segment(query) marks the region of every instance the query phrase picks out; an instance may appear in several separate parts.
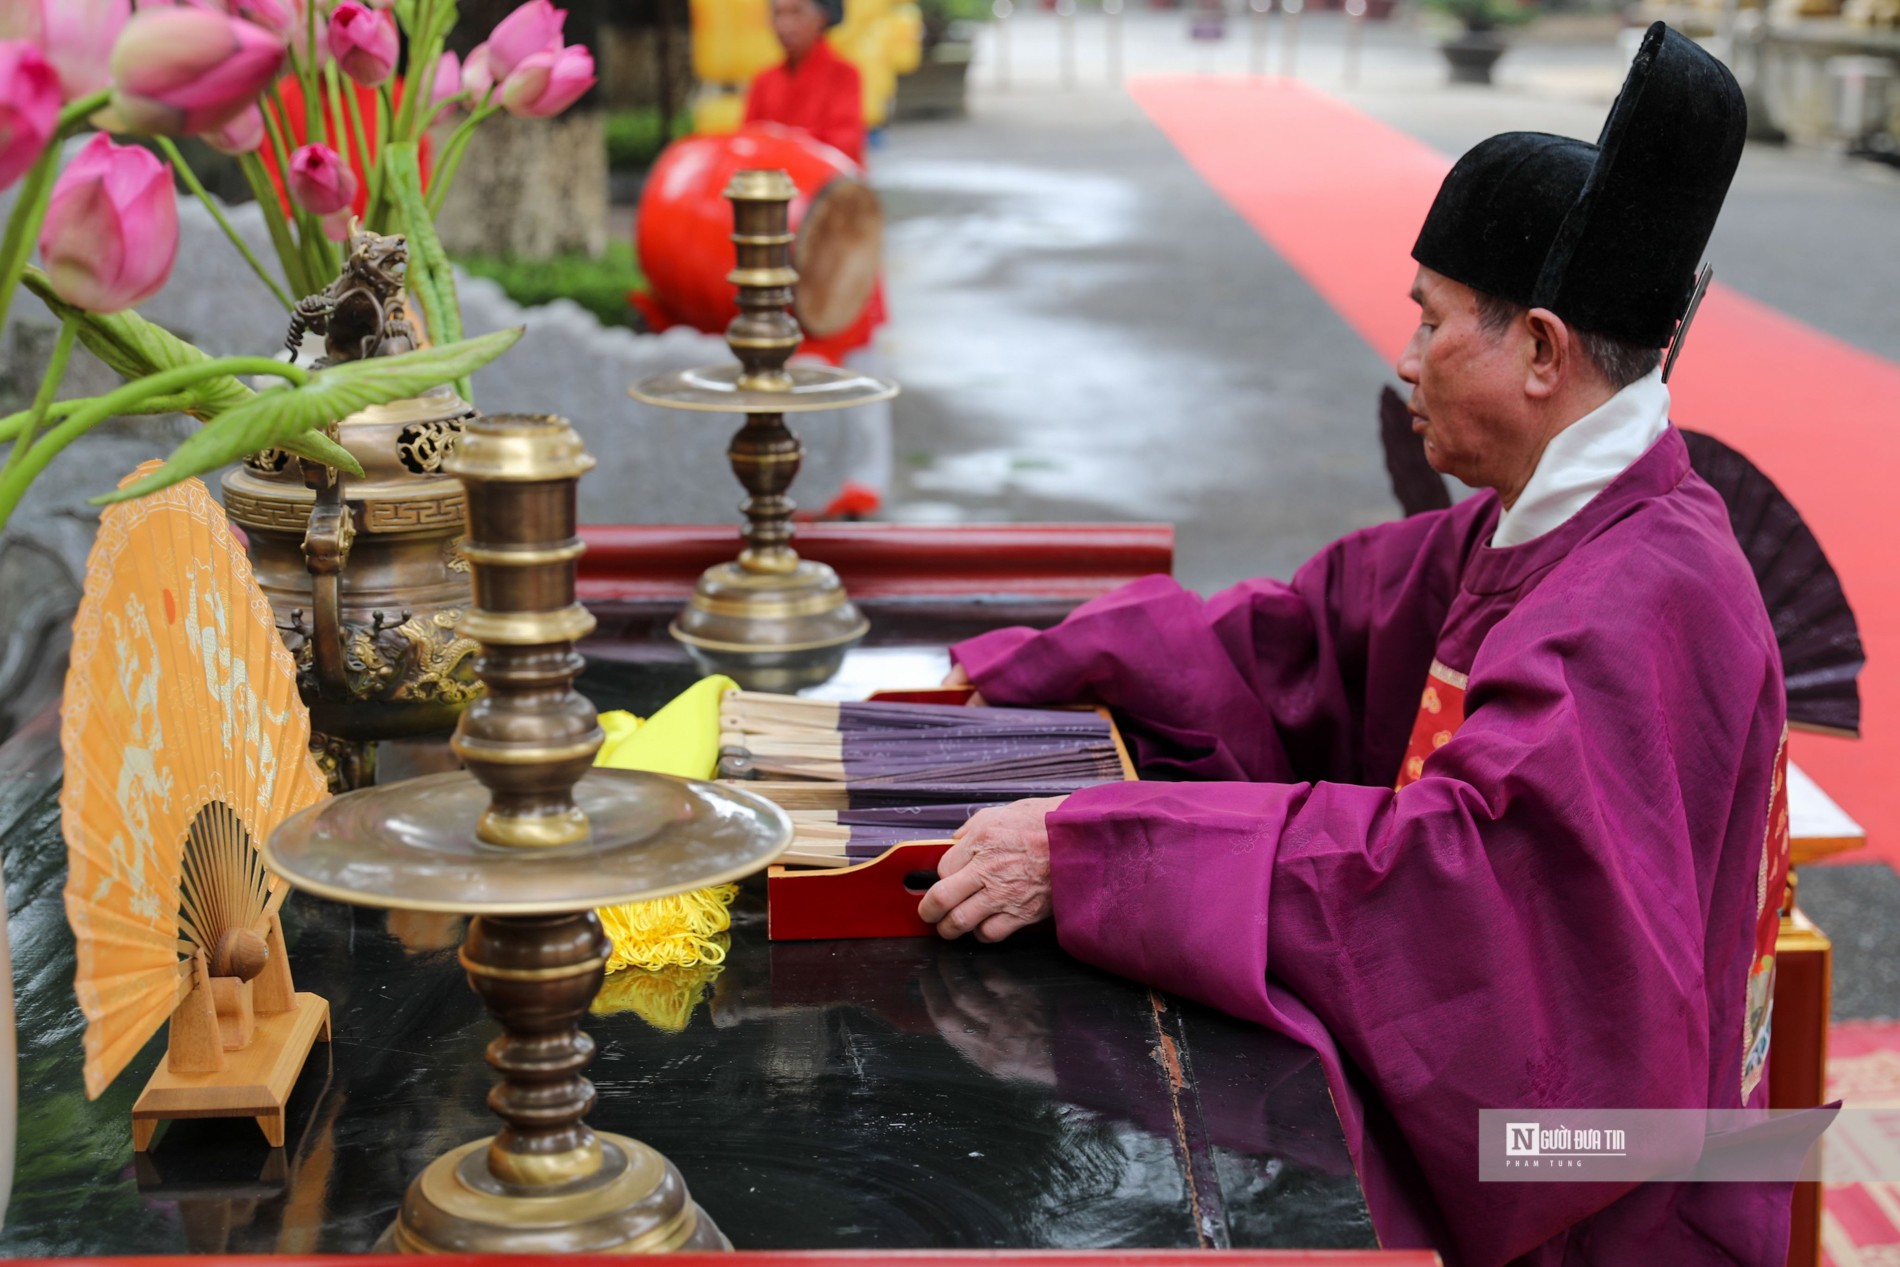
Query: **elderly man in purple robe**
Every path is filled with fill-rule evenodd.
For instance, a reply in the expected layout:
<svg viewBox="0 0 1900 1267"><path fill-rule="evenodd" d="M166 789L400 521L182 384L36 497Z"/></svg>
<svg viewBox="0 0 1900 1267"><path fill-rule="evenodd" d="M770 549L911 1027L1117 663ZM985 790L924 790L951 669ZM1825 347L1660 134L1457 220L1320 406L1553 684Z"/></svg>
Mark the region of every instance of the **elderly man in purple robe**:
<svg viewBox="0 0 1900 1267"><path fill-rule="evenodd" d="M1660 23L1650 29L1597 144L1519 132L1481 142L1448 174L1414 247L1420 324L1397 366L1431 465L1483 491L1452 507L1348 535L1286 582L1252 581L1205 600L1156 575L1088 604L1052 630L1006 629L955 646L953 675L999 705L1102 701L1121 719L1145 779L980 813L960 832L920 910L945 935L996 940L1052 916L1062 945L1084 960L1283 1031L1319 1052L1383 1243L1439 1248L1448 1264L1781 1264L1788 1250L1788 1183L1479 1183L1480 1109L1730 1109L1763 1106L1775 924L1786 869L1785 704L1776 640L1720 499L1690 468L1659 362L1690 306L1699 263L1742 150L1745 106L1726 68Z"/></svg>

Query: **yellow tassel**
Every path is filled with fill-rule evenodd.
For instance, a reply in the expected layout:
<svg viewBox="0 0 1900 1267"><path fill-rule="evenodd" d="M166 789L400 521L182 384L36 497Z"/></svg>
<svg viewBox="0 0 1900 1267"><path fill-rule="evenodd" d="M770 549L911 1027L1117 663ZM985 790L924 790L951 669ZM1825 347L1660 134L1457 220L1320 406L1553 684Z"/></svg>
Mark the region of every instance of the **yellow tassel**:
<svg viewBox="0 0 1900 1267"><path fill-rule="evenodd" d="M614 948L605 969L610 973L629 967L656 969L669 966L720 965L725 957L725 939L719 936L730 928L730 905L738 893L737 884L726 884L664 898L603 908L598 913Z"/></svg>
<svg viewBox="0 0 1900 1267"><path fill-rule="evenodd" d="M609 974L630 967L653 969L724 963L725 939L719 936L730 927L729 908L738 886L728 884L656 900L601 909L598 913L614 948L606 968ZM686 778L709 779L715 774L718 757L719 704L725 693L736 688L734 681L717 675L700 680L646 721L623 711L599 715L606 740L594 763L599 766L645 770Z"/></svg>
<svg viewBox="0 0 1900 1267"><path fill-rule="evenodd" d="M711 993L712 983L723 970L723 963L702 962L691 967L677 966L655 970L629 969L609 976L590 1008L594 1015L605 1016L630 1011L655 1028L668 1032L679 1032L686 1027L698 1005ZM725 936L717 936L719 958L723 959Z"/></svg>

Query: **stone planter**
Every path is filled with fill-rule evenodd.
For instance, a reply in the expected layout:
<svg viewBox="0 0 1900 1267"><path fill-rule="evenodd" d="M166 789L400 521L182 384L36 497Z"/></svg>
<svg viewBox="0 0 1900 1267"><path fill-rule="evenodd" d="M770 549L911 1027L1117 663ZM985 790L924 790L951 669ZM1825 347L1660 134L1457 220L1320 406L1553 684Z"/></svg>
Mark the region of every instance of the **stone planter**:
<svg viewBox="0 0 1900 1267"><path fill-rule="evenodd" d="M893 117L898 120L960 116L966 112L966 82L974 45L961 41L943 41L931 48L914 71L898 79Z"/></svg>
<svg viewBox="0 0 1900 1267"><path fill-rule="evenodd" d="M1495 32L1468 30L1439 46L1449 66L1451 82L1490 85L1492 81L1493 68L1509 47L1506 41Z"/></svg>

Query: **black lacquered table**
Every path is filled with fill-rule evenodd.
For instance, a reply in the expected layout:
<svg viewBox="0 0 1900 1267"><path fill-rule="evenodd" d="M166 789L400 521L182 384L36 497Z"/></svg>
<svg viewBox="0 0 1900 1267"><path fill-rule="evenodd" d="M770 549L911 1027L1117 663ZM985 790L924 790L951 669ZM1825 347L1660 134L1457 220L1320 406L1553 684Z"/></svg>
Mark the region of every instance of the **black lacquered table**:
<svg viewBox="0 0 1900 1267"><path fill-rule="evenodd" d="M648 1140L676 1162L700 1203L740 1248L1061 1247L1369 1247L1376 1244L1322 1074L1311 1052L1261 1030L1095 971L1067 957L1046 933L997 946L918 940L767 943L761 884L743 891L723 968L612 976L588 1027L597 1043L595 1126ZM0 748L0 817L20 1033L20 1127L16 1181L0 1242L3 1254L365 1251L392 1218L408 1180L448 1147L492 1132L482 1048L495 1033L455 962L459 920L352 909L296 894L284 916L297 985L331 1001L336 1040L307 1067L291 1105L288 1147L271 1151L249 1120L171 1122L144 1156L130 1147L129 1107L164 1050L161 1035L96 1103L84 1099L72 939L63 918L56 737L49 717ZM693 678L676 648L651 640L652 622L631 609L607 616L584 687L600 706L648 711ZM912 635L902 612L874 613L882 636L853 658L840 689L869 674L897 687L942 670L942 615L914 609Z"/></svg>

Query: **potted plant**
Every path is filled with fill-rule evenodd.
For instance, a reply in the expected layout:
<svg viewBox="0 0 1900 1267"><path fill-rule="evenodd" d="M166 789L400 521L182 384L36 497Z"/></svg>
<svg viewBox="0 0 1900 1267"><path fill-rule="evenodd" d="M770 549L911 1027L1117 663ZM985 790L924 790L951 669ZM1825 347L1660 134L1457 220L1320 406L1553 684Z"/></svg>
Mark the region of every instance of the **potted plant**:
<svg viewBox="0 0 1900 1267"><path fill-rule="evenodd" d="M1425 0L1426 8L1456 22L1457 33L1441 42L1440 48L1449 66L1451 81L1455 83L1491 84L1494 65L1509 48L1504 30L1532 21L1537 14L1533 6L1513 0Z"/></svg>
<svg viewBox="0 0 1900 1267"><path fill-rule="evenodd" d="M30 290L60 323L57 341L30 407L0 420L0 531L33 479L86 431L114 416L183 412L204 422L150 477L95 499L101 502L137 497L272 447L360 476L361 466L330 435L334 423L371 405L412 397L441 383L460 383L518 340L520 329L464 341L452 273L434 232L434 216L474 127L498 111L542 118L566 108L594 81L590 55L561 41L563 14L546 0L529 0L462 64L442 49L457 12L454 0L200 0L192 6L133 0L12 0L0 20L0 143L0 190L19 185L0 242L0 324L21 289ZM202 199L265 287L290 311L335 276L352 222L408 238L407 290L420 311L427 347L318 369L269 355L214 359L134 311L167 283L180 244L173 172ZM203 189L175 143L193 136L238 159L270 226L277 273L254 256ZM100 396L57 399L73 347L82 345L127 381ZM465 112L436 158L433 182L424 177L427 132ZM36 245L44 267L29 265Z"/></svg>
<svg viewBox="0 0 1900 1267"><path fill-rule="evenodd" d="M921 22L921 53L917 67L898 78L895 112L897 118L922 118L964 114L966 106L966 82L974 47L975 26L995 16L992 0L918 0Z"/></svg>

